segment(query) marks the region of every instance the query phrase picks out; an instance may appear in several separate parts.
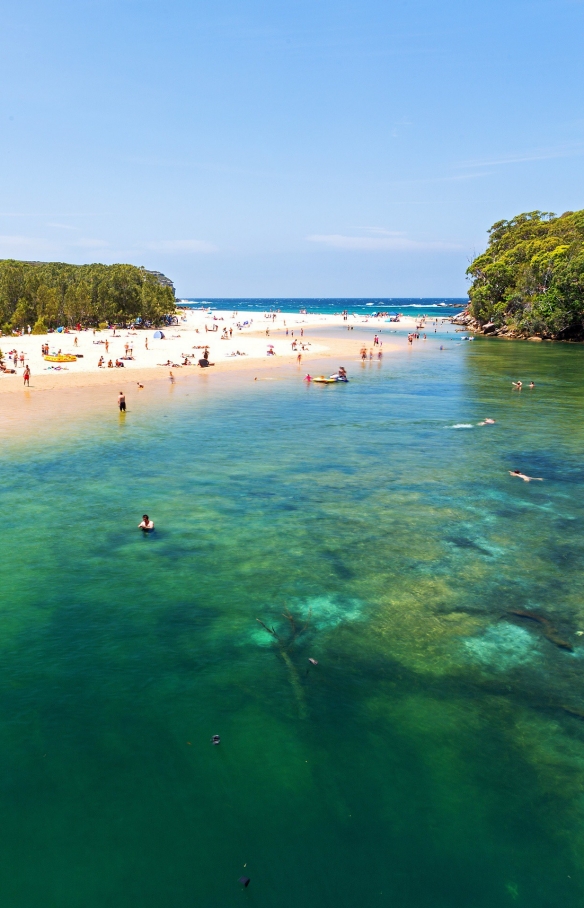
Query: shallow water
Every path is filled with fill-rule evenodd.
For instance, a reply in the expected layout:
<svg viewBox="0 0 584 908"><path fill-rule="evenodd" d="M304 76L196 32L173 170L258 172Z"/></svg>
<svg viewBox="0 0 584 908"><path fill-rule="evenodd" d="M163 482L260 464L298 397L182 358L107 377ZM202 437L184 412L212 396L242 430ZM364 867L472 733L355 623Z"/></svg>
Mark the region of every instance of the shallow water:
<svg viewBox="0 0 584 908"><path fill-rule="evenodd" d="M2 510L0 732L0 888L3 906L228 906L251 900L257 906L347 906L367 904L429 908L583 905L584 727L583 638L584 487L582 410L584 359L578 346L482 341L448 346L431 340L406 353L352 369L352 382L345 387L306 387L290 369L277 381L242 381L228 390L220 382L177 386L145 405L130 402L128 416L72 421L68 432L24 439L2 448L0 496ZM537 610L574 651L551 643L540 624L508 614L510 610ZM157 532L145 538L135 529L144 510L155 517ZM526 484L508 475L515 467L545 481ZM512 392L511 379L537 382L535 391ZM248 890L237 886L241 874L252 878ZM489 415L496 426L476 425Z"/></svg>

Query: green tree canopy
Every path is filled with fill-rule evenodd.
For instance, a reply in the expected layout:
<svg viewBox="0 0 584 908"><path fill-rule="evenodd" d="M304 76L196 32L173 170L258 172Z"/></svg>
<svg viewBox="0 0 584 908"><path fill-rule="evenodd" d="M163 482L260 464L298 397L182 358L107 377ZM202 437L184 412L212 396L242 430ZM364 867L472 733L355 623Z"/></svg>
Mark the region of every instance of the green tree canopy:
<svg viewBox="0 0 584 908"><path fill-rule="evenodd" d="M125 324L141 319L156 325L175 310L175 298L172 286L162 283L158 276L142 268L125 264L107 265L95 264L78 266L55 262L45 263L0 260L0 323L6 331L31 325L43 325L55 327L80 323L85 326L95 326L103 322Z"/></svg>
<svg viewBox="0 0 584 908"><path fill-rule="evenodd" d="M472 281L469 293L471 314L481 323L491 322L523 335L536 335L559 338L579 338L584 336L584 210L557 215L536 211L521 214L508 221L504 220L495 223L489 232L489 241L486 251L472 262L467 271Z"/></svg>

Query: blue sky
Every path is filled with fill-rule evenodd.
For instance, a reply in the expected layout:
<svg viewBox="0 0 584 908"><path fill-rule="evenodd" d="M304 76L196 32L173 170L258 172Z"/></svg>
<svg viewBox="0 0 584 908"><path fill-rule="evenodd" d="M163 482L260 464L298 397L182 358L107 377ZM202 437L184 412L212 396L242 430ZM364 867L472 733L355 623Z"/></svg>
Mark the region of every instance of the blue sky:
<svg viewBox="0 0 584 908"><path fill-rule="evenodd" d="M0 257L87 262L127 261L162 270L174 279L180 296L460 296L465 294L467 261L485 246L487 228L496 220L536 208L558 212L584 207L582 180L584 133L582 46L584 9L582 0L461 2L342 0L166 2L5 0L0 38Z"/></svg>

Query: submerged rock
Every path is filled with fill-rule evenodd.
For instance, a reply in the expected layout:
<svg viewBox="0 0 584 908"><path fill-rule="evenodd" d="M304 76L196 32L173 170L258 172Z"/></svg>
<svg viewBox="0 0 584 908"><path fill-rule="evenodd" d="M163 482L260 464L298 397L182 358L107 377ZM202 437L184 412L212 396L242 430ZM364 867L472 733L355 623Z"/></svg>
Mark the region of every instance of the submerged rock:
<svg viewBox="0 0 584 908"><path fill-rule="evenodd" d="M515 617L536 623L541 626L545 637L552 643L560 648L573 652L574 647L560 636L557 630L547 618L535 612L526 610L512 610L508 613Z"/></svg>

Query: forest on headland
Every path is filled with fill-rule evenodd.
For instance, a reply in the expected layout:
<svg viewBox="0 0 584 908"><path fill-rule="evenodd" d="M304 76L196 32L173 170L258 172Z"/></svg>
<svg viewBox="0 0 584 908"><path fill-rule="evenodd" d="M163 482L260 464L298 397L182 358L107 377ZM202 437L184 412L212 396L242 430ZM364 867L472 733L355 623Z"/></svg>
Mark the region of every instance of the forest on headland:
<svg viewBox="0 0 584 908"><path fill-rule="evenodd" d="M471 279L469 315L471 324L481 332L519 337L529 336L563 340L584 340L584 210L566 212L560 216L545 212L535 211L521 214L509 220L498 221L490 229L487 250L472 261L466 272Z"/></svg>
<svg viewBox="0 0 584 908"><path fill-rule="evenodd" d="M26 262L14 260L0 260L0 328L4 334L31 326L34 333L45 334L48 329L79 324L86 327L95 327L116 324L126 325L140 320L148 324L157 325L175 310L175 297L172 283L162 275L128 264L105 265L101 264L76 265L54 262Z"/></svg>

